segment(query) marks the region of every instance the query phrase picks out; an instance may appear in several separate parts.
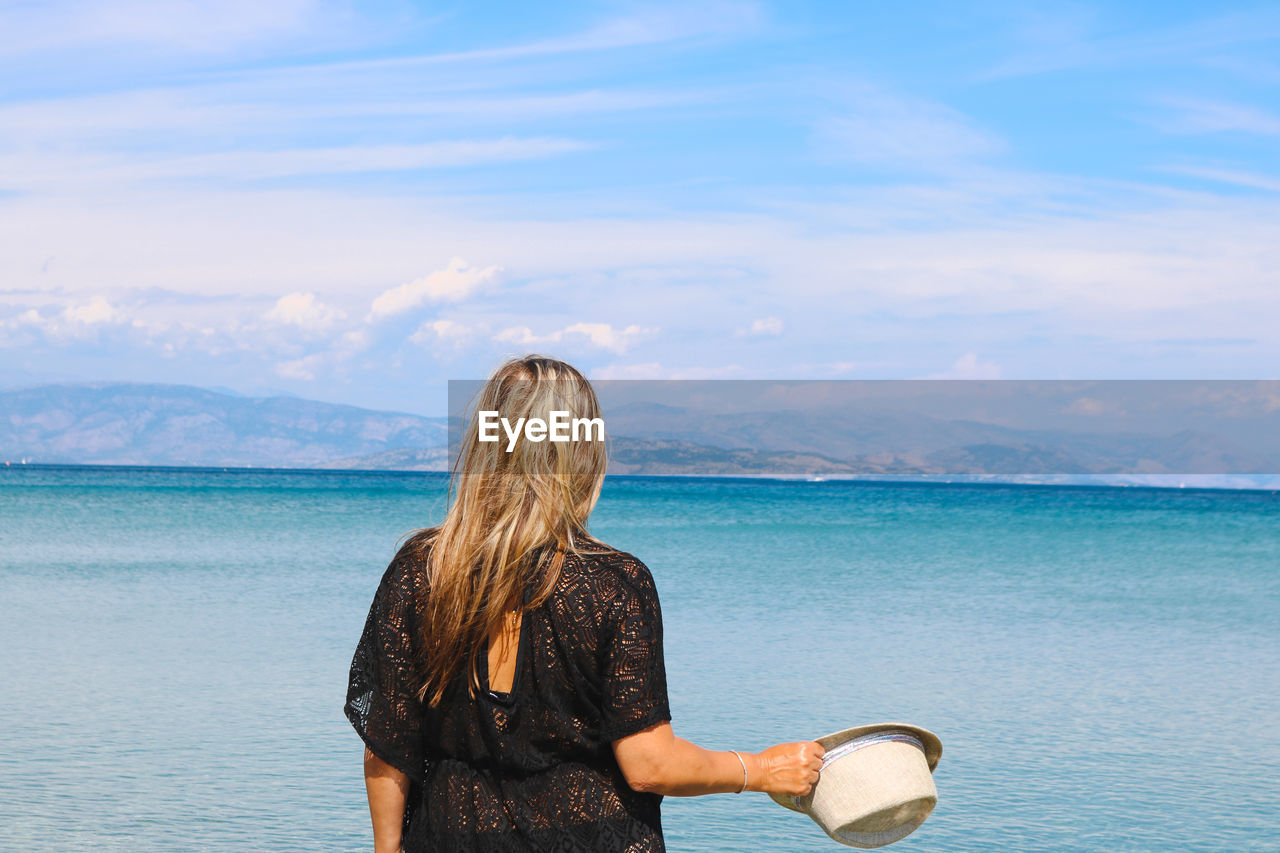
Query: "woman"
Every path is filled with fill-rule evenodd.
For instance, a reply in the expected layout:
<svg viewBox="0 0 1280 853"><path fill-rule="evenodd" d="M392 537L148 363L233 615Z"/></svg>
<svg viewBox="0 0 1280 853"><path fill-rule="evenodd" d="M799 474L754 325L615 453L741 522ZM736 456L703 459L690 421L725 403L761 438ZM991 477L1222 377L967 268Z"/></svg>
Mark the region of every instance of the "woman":
<svg viewBox="0 0 1280 853"><path fill-rule="evenodd" d="M606 468L605 443L588 429L570 441L482 441L474 417L455 466L448 513L440 526L413 532L397 553L381 579L352 663L345 711L365 742L365 778L377 851L526 851L650 853L664 850L659 811L663 795L687 796L747 790L802 795L817 781L823 749L813 741L779 744L760 753L707 750L674 735L667 698L660 607L652 577L644 563L589 536L585 523L599 496ZM511 424L557 411L588 419L601 418L595 392L577 369L556 360L530 355L501 365L482 390L476 410L497 412Z"/></svg>

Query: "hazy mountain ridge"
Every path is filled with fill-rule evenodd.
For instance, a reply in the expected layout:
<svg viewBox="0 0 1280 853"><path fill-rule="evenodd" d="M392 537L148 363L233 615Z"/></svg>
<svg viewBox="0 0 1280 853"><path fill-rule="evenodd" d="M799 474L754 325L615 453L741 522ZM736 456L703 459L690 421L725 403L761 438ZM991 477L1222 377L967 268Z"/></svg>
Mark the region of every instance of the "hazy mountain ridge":
<svg viewBox="0 0 1280 853"><path fill-rule="evenodd" d="M444 447L421 449L400 449L353 457L342 458L312 466L318 469L354 470L427 471L442 472L448 470L449 458L448 448Z"/></svg>
<svg viewBox="0 0 1280 853"><path fill-rule="evenodd" d="M1237 471L1280 471L1280 461L1261 451L1244 448L1228 438L1198 429L1165 436L1134 433L1084 433L1050 429L1020 429L959 418L950 420L916 412L865 410L830 413L810 411L749 412L741 415L708 414L660 404L632 404L606 412L611 445L610 473L662 476L792 477L814 479L935 477L984 481L1141 483L1141 475ZM169 465L428 471L448 470L447 420L281 396L247 397L192 386L134 383L88 383L41 386L0 392L0 459L41 463ZM1198 479L1203 485L1276 487L1280 475L1216 474Z"/></svg>
<svg viewBox="0 0 1280 853"><path fill-rule="evenodd" d="M1280 470L1278 454L1247 447L1232 438L1203 430L1181 429L1170 435L1128 431L1085 433L1063 429L1017 428L960 418L941 418L922 413L869 408L824 411L796 410L734 414L693 414L677 407L652 404L628 404L609 414L609 430L614 434L683 441L716 447L807 453L819 448L824 456L855 463L868 471L917 470L921 472L1008 473L1011 465L1021 472L1093 473L1234 470Z"/></svg>
<svg viewBox="0 0 1280 853"><path fill-rule="evenodd" d="M243 397L183 384L99 383L48 385L0 392L0 459L48 463L284 467L312 467L340 459L408 448L442 447L448 439L444 421L406 413L383 412L292 397Z"/></svg>

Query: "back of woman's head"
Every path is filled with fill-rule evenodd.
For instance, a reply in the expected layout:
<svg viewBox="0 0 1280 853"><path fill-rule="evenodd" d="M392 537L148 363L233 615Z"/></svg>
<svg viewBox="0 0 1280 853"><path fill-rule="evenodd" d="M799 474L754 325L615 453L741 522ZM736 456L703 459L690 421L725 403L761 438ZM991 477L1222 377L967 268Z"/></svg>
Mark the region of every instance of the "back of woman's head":
<svg viewBox="0 0 1280 853"><path fill-rule="evenodd" d="M582 421L596 421L604 431L598 400L588 380L569 364L542 356L532 355L502 363L480 393L469 425L459 441L454 481L456 500L450 514L532 546L552 540L568 545L575 531L582 527L595 501L607 462L603 436ZM548 434L530 441L516 427L536 421L564 424L563 436L570 440L552 440ZM487 414L486 431L481 429L481 414ZM512 439L511 430L521 433Z"/></svg>
<svg viewBox="0 0 1280 853"><path fill-rule="evenodd" d="M565 362L537 355L506 360L489 379L478 396L467 428L458 439L450 489L451 501L444 521L423 539L430 588L423 591L422 611L425 615L422 662L425 676L421 697L435 705L456 672L465 665L471 690L479 688L478 655L486 638L501 625L507 612L523 610L525 585L539 581L529 606L542 602L553 590L565 558L586 536L586 522L602 487L607 460L600 406L586 377ZM525 430L523 426L539 420L544 428Z"/></svg>

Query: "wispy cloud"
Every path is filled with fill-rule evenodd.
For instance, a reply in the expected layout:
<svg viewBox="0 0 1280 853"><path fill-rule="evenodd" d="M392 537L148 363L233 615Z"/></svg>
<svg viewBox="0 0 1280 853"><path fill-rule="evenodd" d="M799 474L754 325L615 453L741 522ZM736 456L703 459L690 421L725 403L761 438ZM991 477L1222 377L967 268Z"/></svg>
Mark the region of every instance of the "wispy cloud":
<svg viewBox="0 0 1280 853"><path fill-rule="evenodd" d="M408 340L419 345L425 345L435 342L447 342L456 346L460 346L477 335L481 330L451 320L442 319L425 322L418 327Z"/></svg>
<svg viewBox="0 0 1280 853"><path fill-rule="evenodd" d="M926 375L923 379L997 379L1001 377L1001 367L995 362L981 360L975 352L969 352L959 358L947 369L943 371Z"/></svg>
<svg viewBox="0 0 1280 853"><path fill-rule="evenodd" d="M738 337L771 337L781 335L785 326L782 320L774 315L754 320L749 326L737 329L734 334Z"/></svg>
<svg viewBox="0 0 1280 853"><path fill-rule="evenodd" d="M511 45L380 59L317 64L309 66L314 70L365 68L403 68L421 65L507 61L570 54L609 51L683 41L694 41L737 35L758 29L766 18L761 3L713 0L695 4L667 4L641 9L633 13L612 18L567 35L527 41Z"/></svg>
<svg viewBox="0 0 1280 853"><path fill-rule="evenodd" d="M126 325L129 321L126 315L101 295L84 299L75 299L65 304L62 308L49 311L33 308L28 308L0 322L0 328L18 333L37 332L52 342L66 342L96 338L104 327Z"/></svg>
<svg viewBox="0 0 1280 853"><path fill-rule="evenodd" d="M0 31L0 53L10 57L58 49L99 45L127 47L158 46L176 50L211 52L294 31L320 11L320 4L311 0L273 0L265 3L254 0L221 0L217 3L171 2L164 0L115 0L107 4L84 0L41 0L37 2L7 2L3 9L5 25Z"/></svg>
<svg viewBox="0 0 1280 853"><path fill-rule="evenodd" d="M741 377L749 373L741 366L736 364L720 365L713 367L698 366L690 367L667 367L656 361L631 364L610 364L589 371L589 378L597 380L682 380L715 379Z"/></svg>
<svg viewBox="0 0 1280 853"><path fill-rule="evenodd" d="M275 373L282 378L292 380L306 382L314 381L317 377L317 372L324 360L323 354L313 354L301 358L288 360L280 362L275 365Z"/></svg>
<svg viewBox="0 0 1280 853"><path fill-rule="evenodd" d="M370 346L371 340L368 331L363 328L343 332L330 340L321 344L320 348L302 357L287 359L275 363L273 367L274 373L282 378L298 382L311 383L321 379L329 380L335 378L349 379L347 363ZM173 348L166 343L167 352L173 355Z"/></svg>
<svg viewBox="0 0 1280 853"><path fill-rule="evenodd" d="M494 140L452 140L409 145L356 146L268 151L241 151L158 158L143 154L128 156L65 156L40 151L0 157L0 168L6 189L39 190L192 178L246 181L306 175L328 175L446 168L490 163L532 160L585 149L589 144L573 140L546 138L505 138Z"/></svg>
<svg viewBox="0 0 1280 853"><path fill-rule="evenodd" d="M297 326L309 331L322 332L344 317L344 312L325 305L317 299L314 293L295 292L280 297L272 308L264 315L266 319L277 322Z"/></svg>
<svg viewBox="0 0 1280 853"><path fill-rule="evenodd" d="M842 93L835 114L818 120L815 126L816 151L827 159L849 161L876 167L889 167L914 171L951 170L968 165L975 159L988 157L1006 151L1006 144L994 134L985 130L956 110L926 99L888 92L878 88L854 82L848 85Z"/></svg>
<svg viewBox="0 0 1280 853"><path fill-rule="evenodd" d="M486 15L461 6L429 25L410 8L316 2L250 9L232 4L224 27L192 4L66 4L23 4L31 16L0 36L32 42L0 62L17 86L0 99L0 339L4 370L129 371L232 385L276 377L395 400L408 382L442 375L441 363L480 376L512 348L539 348L613 375L889 375L1143 371L1249 371L1280 356L1275 339L1278 201L1270 156L1278 112L1271 91L1240 81L1266 82L1280 12L1262 9L1200 21L1192 10L1080 8L1023 14L1010 30L967 15L941 22L894 7L872 28L854 5L829 3L818 17L781 3L672 4L572 11L494 31ZM974 85L973 61L1005 52L997 77L1079 67L1048 90L1012 83ZM34 22L53 25L73 14L118 21L38 40ZM343 20L351 38L329 39Z"/></svg>
<svg viewBox="0 0 1280 853"><path fill-rule="evenodd" d="M372 321L411 310L426 303L454 303L463 301L481 289L496 281L503 269L495 265L481 268L470 265L460 257L453 257L445 268L403 285L387 290L374 299L366 320Z"/></svg>
<svg viewBox="0 0 1280 853"><path fill-rule="evenodd" d="M653 327L644 327L634 324L621 328L615 328L612 324L578 322L561 329L540 335L536 334L527 326L510 327L501 331L494 337L495 341L523 346L541 346L547 344L585 340L595 347L622 354L639 340L656 334L660 329Z"/></svg>
<svg viewBox="0 0 1280 853"><path fill-rule="evenodd" d="M1248 11L1222 14L1193 21L1136 31L1102 32L1103 21L1090 22L1091 29L1072 27L1067 34L1033 39L1023 47L976 76L978 80L993 80L1087 67L1094 68L1156 63L1170 60L1185 61L1203 57L1226 48L1269 41L1280 37L1280 13L1273 7L1262 6Z"/></svg>
<svg viewBox="0 0 1280 853"><path fill-rule="evenodd" d="M1157 119L1156 125L1169 132L1193 134L1222 133L1239 133L1269 136L1280 136L1280 114L1252 106L1241 104L1179 98L1168 98L1161 103L1172 112Z"/></svg>
<svg viewBox="0 0 1280 853"><path fill-rule="evenodd" d="M1219 56L1205 61L1206 66L1225 71L1243 80L1266 84L1280 84L1280 64L1271 59L1249 56Z"/></svg>
<svg viewBox="0 0 1280 853"><path fill-rule="evenodd" d="M232 130L238 146L281 137L298 138L313 133L342 131L345 122L437 119L433 133L443 119L450 127L509 126L515 122L697 107L734 96L734 90L728 87L642 88L576 88L550 93L455 92L447 83L425 80L407 88L402 81L373 79L354 86L348 81L336 82L333 90L300 95L285 88L256 85L252 78L241 85L198 79L184 86L46 98L0 105L0 140L17 147L54 142L75 142L77 147L111 147L158 136L176 144L224 144ZM394 125L396 132L421 134L421 124Z"/></svg>
<svg viewBox="0 0 1280 853"><path fill-rule="evenodd" d="M1280 193L1280 177L1272 176L1237 170L1194 166L1178 166L1173 165L1162 167L1165 171L1222 183Z"/></svg>

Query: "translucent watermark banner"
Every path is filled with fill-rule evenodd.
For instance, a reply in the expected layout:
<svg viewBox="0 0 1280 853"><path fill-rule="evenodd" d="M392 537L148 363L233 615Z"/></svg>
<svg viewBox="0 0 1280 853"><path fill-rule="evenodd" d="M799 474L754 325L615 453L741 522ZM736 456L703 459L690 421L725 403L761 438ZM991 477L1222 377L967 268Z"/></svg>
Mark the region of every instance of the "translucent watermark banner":
<svg viewBox="0 0 1280 853"><path fill-rule="evenodd" d="M1280 486L1280 380L598 380L591 383L600 405L610 475L760 477L817 480L859 479L1156 484L1274 488ZM449 381L449 468L469 441L484 430L483 440L512 453L520 442L595 440L596 427L575 407L572 388L553 396L562 408L526 414L523 423L501 411L476 412L485 380Z"/></svg>

